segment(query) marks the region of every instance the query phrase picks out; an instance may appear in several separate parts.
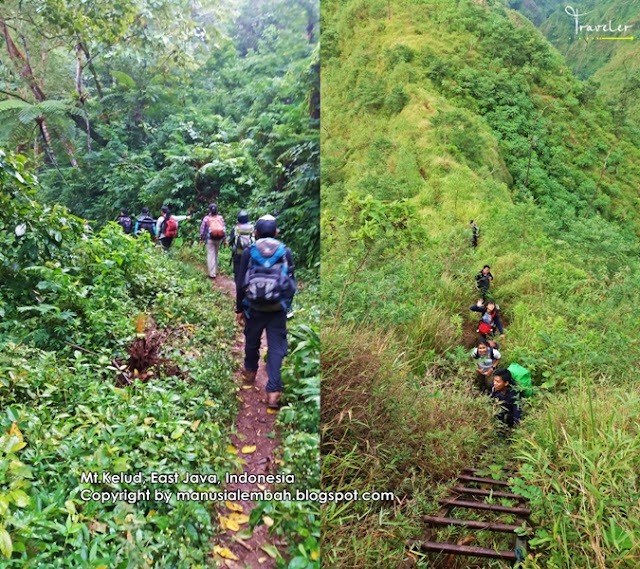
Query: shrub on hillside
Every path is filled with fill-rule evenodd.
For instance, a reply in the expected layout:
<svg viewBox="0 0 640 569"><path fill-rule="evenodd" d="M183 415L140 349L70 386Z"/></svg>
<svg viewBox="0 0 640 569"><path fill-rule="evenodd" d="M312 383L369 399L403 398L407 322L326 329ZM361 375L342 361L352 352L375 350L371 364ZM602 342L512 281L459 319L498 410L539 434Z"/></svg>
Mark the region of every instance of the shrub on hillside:
<svg viewBox="0 0 640 569"><path fill-rule="evenodd" d="M538 410L518 433L516 455L523 462L516 484L518 491L529 498L536 530L530 545L533 550L533 560L526 566L536 569L546 567L582 568L587 567L629 569L637 567L637 556L640 549L640 533L637 522L640 517L640 485L637 474L640 469L640 395L620 389L599 388L597 394L592 387L583 386L574 391L559 395Z"/></svg>

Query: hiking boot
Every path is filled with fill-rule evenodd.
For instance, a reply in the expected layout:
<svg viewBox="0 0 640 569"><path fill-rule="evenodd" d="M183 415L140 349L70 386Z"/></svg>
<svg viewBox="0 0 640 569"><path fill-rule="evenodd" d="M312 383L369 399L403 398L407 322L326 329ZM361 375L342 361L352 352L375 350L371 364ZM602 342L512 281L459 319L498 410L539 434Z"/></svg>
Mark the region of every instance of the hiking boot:
<svg viewBox="0 0 640 569"><path fill-rule="evenodd" d="M279 401L281 394L281 392L268 392L267 395L267 407L273 409L278 409L279 407Z"/></svg>
<svg viewBox="0 0 640 569"><path fill-rule="evenodd" d="M257 374L257 370L251 370L243 369L242 374L243 380L249 383L254 383Z"/></svg>

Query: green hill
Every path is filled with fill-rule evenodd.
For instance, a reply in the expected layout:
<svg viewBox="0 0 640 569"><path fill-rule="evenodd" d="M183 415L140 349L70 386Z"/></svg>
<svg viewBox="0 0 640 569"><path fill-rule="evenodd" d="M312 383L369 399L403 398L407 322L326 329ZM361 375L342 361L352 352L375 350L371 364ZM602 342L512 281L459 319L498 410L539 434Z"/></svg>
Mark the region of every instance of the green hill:
<svg viewBox="0 0 640 569"><path fill-rule="evenodd" d="M640 83L640 5L636 2L629 2L622 0L608 0L604 1L586 0L570 5L578 15L578 26L594 26L612 23L613 32L594 33L585 28L576 34L575 18L566 13L567 3L554 0L541 1L529 0L511 0L510 5L531 19L541 30L547 38L566 58L568 64L577 77L584 79L591 78L619 116L632 118L637 125L640 118L640 104L635 94ZM633 40L611 40L589 41L584 38L602 37L633 37ZM626 31L617 32L618 27L627 27Z"/></svg>
<svg viewBox="0 0 640 569"><path fill-rule="evenodd" d="M360 503L346 509L327 507L329 566L396 567L406 558L405 542L423 532L419 516L437 510L433 500L456 472L474 460L523 460L532 486L590 476L589 467L581 470L570 449L612 458L616 451L599 437L630 436L623 423L609 419L619 397L636 414L639 397L626 394L637 364L638 288L638 149L630 129L621 127L593 87L574 78L568 65L526 18L493 3L421 1L323 2L322 37L322 283L328 312L323 345L324 484L328 487L392 489L405 506L392 508ZM468 307L477 298L472 276L487 262L495 276L493 292L508 323L502 363L519 362L531 370L537 390L515 444L503 447L486 416L490 412L470 388L472 369L467 353L476 326ZM579 549L608 519L584 510L578 494L568 489L563 507L554 489L533 502L540 509L539 549L564 566L583 567L593 560L593 551ZM603 509L637 549L638 525L607 500ZM638 495L634 477L626 478L634 463L625 459L623 468L603 485L620 484L626 494ZM556 515L556 505L586 520L570 527ZM470 218L482 228L477 250L470 248ZM563 524L561 541L542 539L554 523ZM593 416L591 440L581 425ZM577 551L571 562L564 558L564 546ZM584 405L595 397L595 416Z"/></svg>

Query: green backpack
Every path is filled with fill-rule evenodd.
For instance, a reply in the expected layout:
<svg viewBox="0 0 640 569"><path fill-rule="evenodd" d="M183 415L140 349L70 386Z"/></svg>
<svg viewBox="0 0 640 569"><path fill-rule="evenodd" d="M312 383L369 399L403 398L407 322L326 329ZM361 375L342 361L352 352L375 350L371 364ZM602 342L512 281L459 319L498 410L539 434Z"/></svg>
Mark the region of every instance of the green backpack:
<svg viewBox="0 0 640 569"><path fill-rule="evenodd" d="M517 363L512 363L507 368L515 382L518 389L524 397L532 397L533 391L531 376L529 371Z"/></svg>

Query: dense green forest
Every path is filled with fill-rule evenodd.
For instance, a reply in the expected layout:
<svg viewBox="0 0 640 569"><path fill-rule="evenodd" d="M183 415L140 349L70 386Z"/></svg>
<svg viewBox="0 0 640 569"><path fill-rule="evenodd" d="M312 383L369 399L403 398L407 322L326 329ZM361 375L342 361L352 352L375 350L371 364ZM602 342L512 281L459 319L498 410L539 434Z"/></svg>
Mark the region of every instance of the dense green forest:
<svg viewBox="0 0 640 569"><path fill-rule="evenodd" d="M423 534L422 514L433 514L461 467L477 464L517 466L520 491L529 496L535 530L526 567L635 567L640 549L638 447L640 396L634 385L638 357L639 214L638 126L630 115L621 119L593 83L575 78L568 63L527 18L497 2L420 0L328 2L322 3L322 290L327 312L323 325L322 354L323 485L327 488L393 490L397 503L330 505L324 511L325 562L331 567L433 567L434 559L407 550L407 541ZM501 365L517 362L531 370L536 392L526 403L524 423L507 439L496 430L488 404L472 388L473 365L468 357L477 324L468 307L478 298L473 277L487 262L496 278L491 286L506 325ZM470 219L480 226L479 248L471 249ZM465 538L464 534L441 531L447 542ZM486 543L509 549L501 540L486 533ZM497 561L472 566L502 566Z"/></svg>
<svg viewBox="0 0 640 569"><path fill-rule="evenodd" d="M280 472L296 476L296 484L272 488L318 489L319 355L317 292L319 245L319 85L318 6L316 2L204 2L47 0L4 2L0 7L0 504L0 567L129 568L154 567L194 569L232 563L232 555L220 545L223 528L219 503L175 499L177 490L221 490L209 483L184 484L184 473L219 476L241 472L252 450L236 449L230 443L240 399L234 373L240 365L234 348L239 336L231 299L209 283L201 270L205 255L197 245L200 220L213 200L231 227L242 207L255 219L267 213L277 216L282 238L293 250L300 287L283 376L286 393L271 436L281 441L273 457ZM252 512L236 513L242 542L259 525L269 525L264 567L318 568L319 522L315 503L263 501ZM145 205L156 218L163 203L179 214L193 214L193 221L180 223L180 235L167 255L145 233L135 240L113 222L124 207L135 217ZM128 480L92 484L81 478L87 472L122 474L180 473L180 481L149 482L150 498L120 498L103 502L81 498L84 490L136 492L142 486ZM221 273L229 273L230 252L221 252ZM154 490L173 492L172 500L154 499Z"/></svg>
<svg viewBox="0 0 640 569"><path fill-rule="evenodd" d="M319 84L319 65L317 49L317 7L315 2L206 3L129 1L112 8L111 3L73 1L47 2L44 10L38 2L7 2L0 9L0 25L4 37L0 79L1 142L29 157L31 167L39 169L42 202L59 201L77 215L101 223L116 219L122 206L137 214L143 204L156 213L165 202L178 212L205 212L207 203L217 201L222 212L244 206L254 215L265 210L278 214L283 235L309 267L317 260Z"/></svg>

